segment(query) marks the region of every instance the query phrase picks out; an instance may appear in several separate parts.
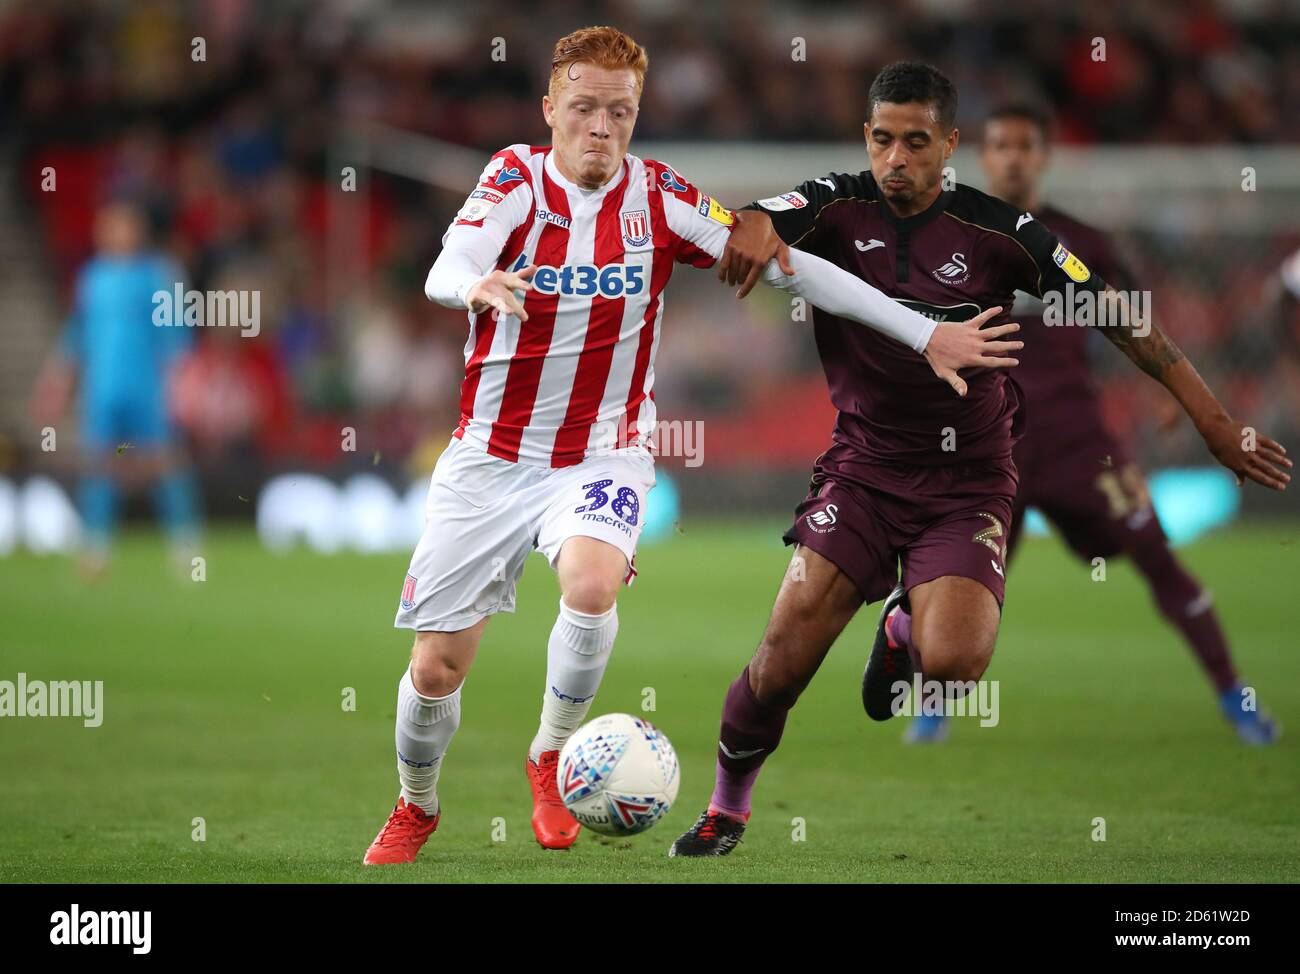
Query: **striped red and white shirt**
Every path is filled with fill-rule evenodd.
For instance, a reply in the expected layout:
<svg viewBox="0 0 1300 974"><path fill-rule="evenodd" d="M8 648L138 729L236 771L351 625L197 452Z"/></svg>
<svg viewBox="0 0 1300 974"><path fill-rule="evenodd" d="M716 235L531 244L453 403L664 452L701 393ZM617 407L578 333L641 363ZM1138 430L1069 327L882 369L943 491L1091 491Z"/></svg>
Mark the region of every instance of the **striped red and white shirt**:
<svg viewBox="0 0 1300 974"><path fill-rule="evenodd" d="M426 282L426 295L447 306L467 308L466 292L489 271L538 265L524 303L528 321L490 309L470 316L457 437L502 460L551 467L573 466L589 456L621 449L644 449L655 430L654 365L664 311L663 292L676 263L708 268L723 254L734 215L665 164L626 154L617 173L600 189L585 191L559 173L549 146L515 144L495 154L443 238L444 247ZM765 270L763 279L824 309L878 330L921 352L937 323L893 301L857 276L813 255L791 251L792 277L783 274L774 260Z"/></svg>
<svg viewBox="0 0 1300 974"><path fill-rule="evenodd" d="M559 173L549 147L516 144L495 154L444 238L444 253L460 250L472 268L462 278L462 291L489 270L538 265L524 303L528 321L492 310L471 314L461 398L461 421L454 435L501 459L554 467L574 465L589 455L646 443L655 425L654 362L664 313L663 292L676 262L707 268L722 254L733 215L662 163L626 155L616 176L598 190L584 191Z"/></svg>

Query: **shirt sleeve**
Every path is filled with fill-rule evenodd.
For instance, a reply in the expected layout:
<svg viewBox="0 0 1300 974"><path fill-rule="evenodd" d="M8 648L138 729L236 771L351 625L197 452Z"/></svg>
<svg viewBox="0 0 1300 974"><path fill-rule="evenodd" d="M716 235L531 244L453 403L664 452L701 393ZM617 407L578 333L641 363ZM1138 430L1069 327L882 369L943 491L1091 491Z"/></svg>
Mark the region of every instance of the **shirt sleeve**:
<svg viewBox="0 0 1300 974"><path fill-rule="evenodd" d="M804 298L817 307L833 315L855 321L903 343L918 353L923 352L939 323L904 306L856 276L817 256L798 249L791 249L790 260L795 272L793 276L784 275L776 260L769 262L764 273L764 280L773 286Z"/></svg>
<svg viewBox="0 0 1300 974"><path fill-rule="evenodd" d="M815 255L796 250L791 252L791 262L797 272L791 276L783 275L776 261L770 262L764 272L764 280L773 286L805 299L826 312L858 322L900 341L919 352L924 350L937 323L889 298L877 289L854 275ZM681 240L689 256L679 258L699 267L710 267L722 254L735 221L734 214L709 196L681 179L682 192L664 192L665 218L671 232Z"/></svg>
<svg viewBox="0 0 1300 974"><path fill-rule="evenodd" d="M493 156L480 177L478 185L468 196L443 236L443 249L426 278L425 293L429 299L450 308L465 308L467 291L495 267L511 234L527 220L532 209L533 193L528 170L512 149L505 149Z"/></svg>
<svg viewBox="0 0 1300 974"><path fill-rule="evenodd" d="M837 201L846 199L869 200L875 199L875 184L866 173L854 174L831 173L800 183L794 190L750 203L744 209L760 210L768 215L778 236L789 246L797 246L806 251L817 253L825 242L827 222L824 215L826 208Z"/></svg>
<svg viewBox="0 0 1300 974"><path fill-rule="evenodd" d="M1102 292L1108 287L1106 281L1063 245L1057 237L1040 221L1026 213L1017 217L1010 235L1029 259L1008 261L1009 284L1010 290L1022 290L1043 299L1049 292L1063 292L1067 287Z"/></svg>
<svg viewBox="0 0 1300 974"><path fill-rule="evenodd" d="M711 267L722 254L734 222L734 214L709 195L705 194L678 174L673 167L647 159L647 164L654 171L650 174L660 189L665 225L674 244L674 260L701 268Z"/></svg>

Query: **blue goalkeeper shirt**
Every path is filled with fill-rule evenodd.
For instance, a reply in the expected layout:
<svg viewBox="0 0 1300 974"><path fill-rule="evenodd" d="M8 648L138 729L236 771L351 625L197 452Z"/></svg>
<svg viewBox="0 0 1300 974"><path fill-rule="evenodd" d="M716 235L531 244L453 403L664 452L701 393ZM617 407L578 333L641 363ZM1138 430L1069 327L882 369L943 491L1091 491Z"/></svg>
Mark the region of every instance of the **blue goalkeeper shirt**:
<svg viewBox="0 0 1300 974"><path fill-rule="evenodd" d="M170 367L192 340L188 328L154 325L155 293L170 293L181 279L179 266L155 252L126 256L102 256L92 259L78 272L72 313L62 340L62 351L76 366L80 378L83 436L90 445L107 446L126 441L142 445L165 442L171 438L166 399L166 380Z"/></svg>

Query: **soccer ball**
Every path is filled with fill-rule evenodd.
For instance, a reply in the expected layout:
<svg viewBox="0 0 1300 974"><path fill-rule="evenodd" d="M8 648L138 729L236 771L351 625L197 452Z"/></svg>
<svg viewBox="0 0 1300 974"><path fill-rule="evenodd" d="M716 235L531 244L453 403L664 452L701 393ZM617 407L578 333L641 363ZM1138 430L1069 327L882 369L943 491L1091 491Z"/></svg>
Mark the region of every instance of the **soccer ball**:
<svg viewBox="0 0 1300 974"><path fill-rule="evenodd" d="M680 780L678 759L672 746L664 734L647 721L627 714L610 714L596 718L580 728L566 744L561 753L557 772L560 791L566 806L577 821L593 831L606 835L627 836L647 830L666 814L676 798Z"/></svg>

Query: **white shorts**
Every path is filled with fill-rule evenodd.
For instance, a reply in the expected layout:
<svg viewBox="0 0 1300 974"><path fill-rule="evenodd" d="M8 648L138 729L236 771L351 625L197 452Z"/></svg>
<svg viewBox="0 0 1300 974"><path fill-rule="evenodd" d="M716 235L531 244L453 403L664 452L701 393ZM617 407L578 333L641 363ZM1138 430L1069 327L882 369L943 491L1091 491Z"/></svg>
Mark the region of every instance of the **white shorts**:
<svg viewBox="0 0 1300 974"><path fill-rule="evenodd" d="M554 469L509 462L489 455L459 439L453 439L436 464L426 502L426 523L404 583L394 627L443 633L462 630L497 612L514 612L517 583L530 550L540 550L554 567L565 540L578 535L605 541L622 551L628 562L628 585L634 576L633 558L646 511L646 496L655 483L654 461L648 452L636 448L590 458L574 466Z"/></svg>

